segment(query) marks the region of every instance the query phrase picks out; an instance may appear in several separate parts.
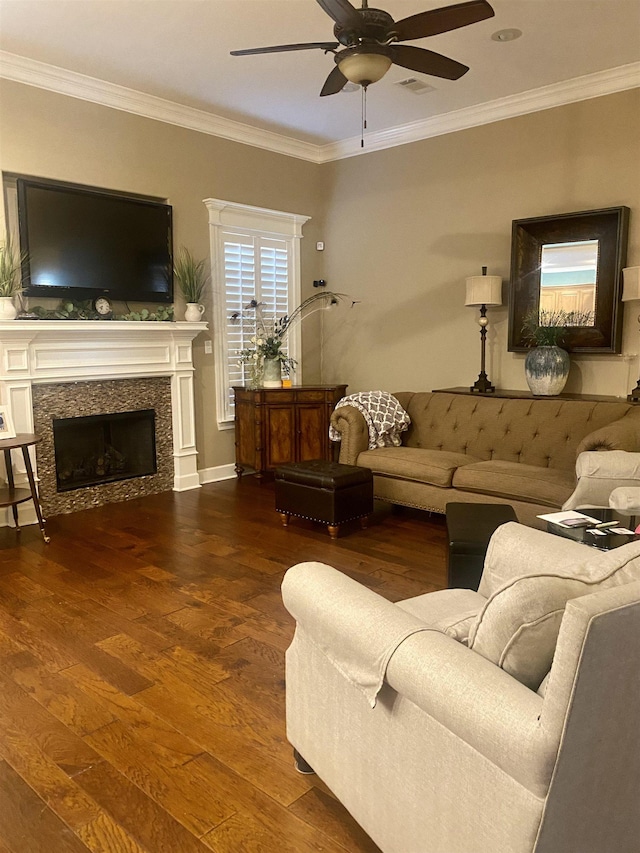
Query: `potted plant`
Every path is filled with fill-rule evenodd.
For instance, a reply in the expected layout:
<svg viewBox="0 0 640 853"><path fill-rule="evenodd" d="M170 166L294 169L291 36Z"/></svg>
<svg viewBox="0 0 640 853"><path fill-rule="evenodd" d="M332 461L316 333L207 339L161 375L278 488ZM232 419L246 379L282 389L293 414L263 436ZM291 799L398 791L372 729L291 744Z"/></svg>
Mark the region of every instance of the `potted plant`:
<svg viewBox="0 0 640 853"><path fill-rule="evenodd" d="M19 252L15 248L9 235L0 245L0 320L11 320L16 318L17 311L13 298L23 292L22 279L22 265L25 261L27 256L26 252Z"/></svg>
<svg viewBox="0 0 640 853"><path fill-rule="evenodd" d="M522 329L525 340L533 346L525 358L525 377L531 391L535 396L558 396L563 390L569 375L570 359L568 352L560 347L568 328L578 326L593 325L593 312L585 312L558 310L552 311L543 309L529 312L525 317Z"/></svg>
<svg viewBox="0 0 640 853"><path fill-rule="evenodd" d="M186 304L185 320L190 321L200 320L205 309L201 302L208 277L205 259L196 260L188 249L182 246L174 262L174 275Z"/></svg>
<svg viewBox="0 0 640 853"><path fill-rule="evenodd" d="M253 315L251 319L255 329L255 334L250 340L252 346L239 351L239 363L249 365L249 376L252 387L258 387L261 383L264 388L280 387L282 383L282 372L288 377L295 368L297 361L282 351L286 336L291 327L304 319L317 310L329 309L348 297L344 294L327 291L313 295L302 302L291 314L278 318L265 318L263 314L263 304L254 299L240 311L233 314L230 319L232 323L242 322L246 313ZM356 303L351 299L351 305Z"/></svg>

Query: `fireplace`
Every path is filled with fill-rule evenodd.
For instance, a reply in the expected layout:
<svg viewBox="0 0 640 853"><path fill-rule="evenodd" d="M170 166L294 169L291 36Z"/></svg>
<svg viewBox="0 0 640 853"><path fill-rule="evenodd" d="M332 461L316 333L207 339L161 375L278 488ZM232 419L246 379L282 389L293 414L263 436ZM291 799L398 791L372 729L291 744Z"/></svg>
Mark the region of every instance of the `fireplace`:
<svg viewBox="0 0 640 853"><path fill-rule="evenodd" d="M31 455L45 514L50 516L157 493L171 489L178 491L200 488L196 446L192 340L208 326L203 322L93 321L25 321L0 322L0 403L9 405L17 432L38 434L41 440ZM149 408L155 411L156 472L119 480L111 480L59 492L55 467L53 420L136 411ZM22 485L27 476L17 463L15 467L16 485ZM0 527L9 521L6 510L0 507ZM28 517L32 510L26 507L21 514Z"/></svg>
<svg viewBox="0 0 640 853"><path fill-rule="evenodd" d="M41 504L46 515L52 516L169 490L173 482L173 436L171 416L171 381L169 377L154 377L40 385L33 388L35 429L42 439L37 449Z"/></svg>
<svg viewBox="0 0 640 853"><path fill-rule="evenodd" d="M61 492L153 474L157 472L155 437L155 412L151 409L137 411L53 419L53 427L57 491Z"/></svg>

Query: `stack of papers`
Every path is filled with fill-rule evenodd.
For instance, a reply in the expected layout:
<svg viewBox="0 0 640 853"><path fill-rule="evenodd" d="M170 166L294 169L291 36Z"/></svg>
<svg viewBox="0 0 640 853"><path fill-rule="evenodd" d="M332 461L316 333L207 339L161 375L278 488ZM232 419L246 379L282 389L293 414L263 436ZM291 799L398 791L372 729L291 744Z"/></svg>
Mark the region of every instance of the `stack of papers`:
<svg viewBox="0 0 640 853"><path fill-rule="evenodd" d="M558 525L562 527L570 528L588 526L592 524L599 524L603 520L574 511L567 511L540 515L536 516L541 519Z"/></svg>

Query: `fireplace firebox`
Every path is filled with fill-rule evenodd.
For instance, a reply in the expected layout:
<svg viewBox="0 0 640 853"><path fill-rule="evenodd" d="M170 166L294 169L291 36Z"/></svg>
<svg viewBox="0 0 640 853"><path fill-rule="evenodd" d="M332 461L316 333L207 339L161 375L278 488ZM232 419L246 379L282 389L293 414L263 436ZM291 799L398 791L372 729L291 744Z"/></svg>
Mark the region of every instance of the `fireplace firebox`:
<svg viewBox="0 0 640 853"><path fill-rule="evenodd" d="M64 492L91 486L155 474L157 470L155 430L155 411L150 409L116 413L53 419L53 430L57 492Z"/></svg>

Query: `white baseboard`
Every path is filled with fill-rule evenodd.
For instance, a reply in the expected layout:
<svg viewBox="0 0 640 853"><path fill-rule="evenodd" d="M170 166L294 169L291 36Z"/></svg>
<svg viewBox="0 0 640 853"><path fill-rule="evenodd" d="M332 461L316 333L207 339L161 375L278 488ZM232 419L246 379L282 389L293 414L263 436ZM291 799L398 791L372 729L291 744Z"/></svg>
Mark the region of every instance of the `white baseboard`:
<svg viewBox="0 0 640 853"><path fill-rule="evenodd" d="M198 470L199 471L200 484L203 485L209 483L218 482L236 477L235 467L233 463Z"/></svg>

